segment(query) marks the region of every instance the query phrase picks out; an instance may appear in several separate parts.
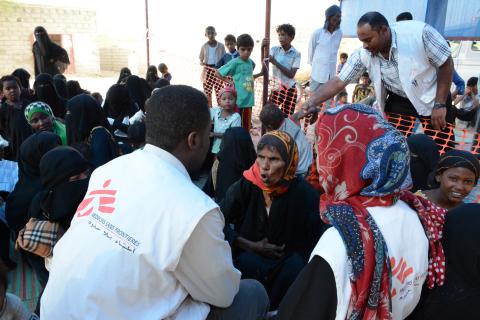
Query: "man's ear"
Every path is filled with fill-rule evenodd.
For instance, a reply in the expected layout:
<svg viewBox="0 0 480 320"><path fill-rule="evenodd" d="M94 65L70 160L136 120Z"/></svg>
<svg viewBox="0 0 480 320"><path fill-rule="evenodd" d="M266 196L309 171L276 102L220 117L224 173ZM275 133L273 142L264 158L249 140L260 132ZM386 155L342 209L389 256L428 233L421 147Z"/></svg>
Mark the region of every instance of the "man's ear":
<svg viewBox="0 0 480 320"><path fill-rule="evenodd" d="M198 133L199 132L194 131L190 133L187 138L187 145L189 150L197 150L200 144L200 137Z"/></svg>

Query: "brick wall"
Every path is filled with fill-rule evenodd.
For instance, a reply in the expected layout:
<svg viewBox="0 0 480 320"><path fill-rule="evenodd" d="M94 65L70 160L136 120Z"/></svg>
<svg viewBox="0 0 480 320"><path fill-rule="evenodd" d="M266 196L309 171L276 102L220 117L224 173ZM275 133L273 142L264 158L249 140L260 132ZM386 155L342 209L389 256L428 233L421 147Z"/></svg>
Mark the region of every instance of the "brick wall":
<svg viewBox="0 0 480 320"><path fill-rule="evenodd" d="M95 74L100 72L100 58L97 40L96 12L93 10L34 5L0 1L0 75L11 73L16 67L22 67L28 70L33 76L34 70L32 48L34 27L43 25L49 34L66 34L71 36L74 55L75 72L79 74Z"/></svg>

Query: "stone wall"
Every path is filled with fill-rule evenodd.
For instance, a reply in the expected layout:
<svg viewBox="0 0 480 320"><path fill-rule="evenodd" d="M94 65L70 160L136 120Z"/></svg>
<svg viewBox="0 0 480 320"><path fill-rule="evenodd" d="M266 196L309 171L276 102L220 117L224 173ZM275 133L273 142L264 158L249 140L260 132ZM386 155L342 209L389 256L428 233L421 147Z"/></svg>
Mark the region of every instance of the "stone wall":
<svg viewBox="0 0 480 320"><path fill-rule="evenodd" d="M11 73L15 68L22 67L28 70L34 76L32 45L34 40L33 33L35 27L40 25L44 27L50 35L63 35L64 40L71 38L73 56L69 59L74 62L70 71L80 74L96 74L100 72L100 58L97 40L96 11L88 9L65 8L0 1L0 75Z"/></svg>

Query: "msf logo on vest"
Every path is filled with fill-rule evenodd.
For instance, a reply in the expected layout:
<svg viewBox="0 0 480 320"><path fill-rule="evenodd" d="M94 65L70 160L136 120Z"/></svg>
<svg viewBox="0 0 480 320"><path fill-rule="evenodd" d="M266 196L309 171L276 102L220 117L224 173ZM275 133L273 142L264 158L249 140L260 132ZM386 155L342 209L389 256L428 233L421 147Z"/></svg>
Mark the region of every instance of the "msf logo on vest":
<svg viewBox="0 0 480 320"><path fill-rule="evenodd" d="M97 212L105 214L112 214L115 210L114 204L116 199L117 190L110 189L111 179L107 179L103 184L101 189L93 190L88 193L84 199L79 205L75 214L77 218L78 217L84 217L88 216L94 212Z"/></svg>

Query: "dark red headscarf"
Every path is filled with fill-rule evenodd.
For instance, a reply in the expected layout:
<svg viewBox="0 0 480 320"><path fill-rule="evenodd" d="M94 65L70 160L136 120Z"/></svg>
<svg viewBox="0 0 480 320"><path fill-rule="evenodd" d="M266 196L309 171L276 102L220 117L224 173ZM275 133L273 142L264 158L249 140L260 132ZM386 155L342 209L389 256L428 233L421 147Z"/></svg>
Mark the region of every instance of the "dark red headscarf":
<svg viewBox="0 0 480 320"><path fill-rule="evenodd" d="M327 110L317 122L319 182L325 193L321 196L320 211L322 219L335 227L342 237L352 269L351 281L352 291L348 315L348 319L391 319L391 298L390 293L391 273L386 243L378 227L366 208L377 206L391 207L403 194L413 195L407 192L411 185L408 145L403 135L389 124L381 115L368 106L353 104ZM416 212L419 213L423 226L427 231L428 212ZM433 230L433 238L438 240L441 235ZM440 251L441 245L436 247Z"/></svg>

